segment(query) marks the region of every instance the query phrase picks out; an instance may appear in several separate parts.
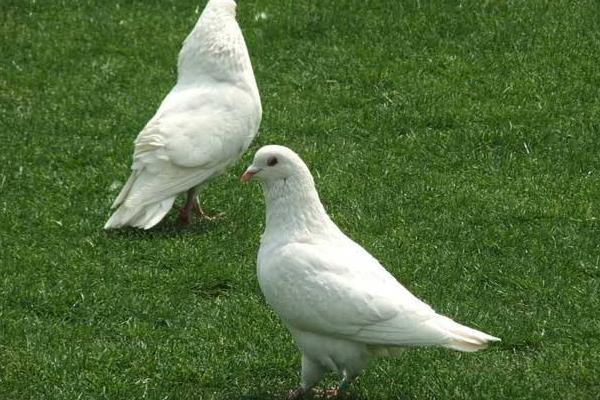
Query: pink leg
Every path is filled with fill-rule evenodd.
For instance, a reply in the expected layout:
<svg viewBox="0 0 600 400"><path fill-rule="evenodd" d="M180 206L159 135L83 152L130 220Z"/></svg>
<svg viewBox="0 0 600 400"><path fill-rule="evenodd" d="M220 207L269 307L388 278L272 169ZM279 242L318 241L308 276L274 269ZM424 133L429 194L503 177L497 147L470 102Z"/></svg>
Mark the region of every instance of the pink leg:
<svg viewBox="0 0 600 400"><path fill-rule="evenodd" d="M185 205L180 209L179 216L179 222L184 225L190 225L192 216L191 214L194 207L197 203L195 193L195 189L193 188L187 191L187 199Z"/></svg>
<svg viewBox="0 0 600 400"><path fill-rule="evenodd" d="M192 212L202 219L213 220L221 215L211 216L205 213L202 209L200 205L196 196L196 190L197 189L193 188L187 191L187 197L185 205L180 209L179 216L179 220L181 224L185 225L189 225L192 220Z"/></svg>

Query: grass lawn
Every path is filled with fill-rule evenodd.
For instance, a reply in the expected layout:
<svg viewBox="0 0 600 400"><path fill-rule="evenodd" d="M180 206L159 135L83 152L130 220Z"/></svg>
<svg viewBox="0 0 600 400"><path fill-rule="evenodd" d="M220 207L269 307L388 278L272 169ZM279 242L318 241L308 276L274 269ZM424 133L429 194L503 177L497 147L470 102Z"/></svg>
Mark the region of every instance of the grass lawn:
<svg viewBox="0 0 600 400"><path fill-rule="evenodd" d="M438 349L416 349L397 359L375 361L350 391L354 399L598 399L600 388L600 7L594 0L451 2L360 0L313 1L241 0L237 11L250 51L265 110L259 138L237 166L205 191L204 203L208 210L225 212L225 217L180 230L172 213L155 230L102 231L112 202L129 173L133 140L175 81L175 56L205 3L192 1L3 0L0 22L0 399L280 399L299 382L300 355L284 327L264 302L256 281L255 260L264 223L264 205L259 185L240 185L237 179L261 144L278 143L294 148L311 166L325 206L342 229L373 253L409 289L444 314L504 339L485 353L467 354Z"/></svg>

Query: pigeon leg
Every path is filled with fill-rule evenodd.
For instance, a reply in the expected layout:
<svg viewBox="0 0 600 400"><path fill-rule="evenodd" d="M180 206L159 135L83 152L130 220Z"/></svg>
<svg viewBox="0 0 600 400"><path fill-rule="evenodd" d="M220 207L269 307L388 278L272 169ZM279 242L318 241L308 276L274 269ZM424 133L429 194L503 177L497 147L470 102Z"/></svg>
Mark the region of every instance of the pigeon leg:
<svg viewBox="0 0 600 400"><path fill-rule="evenodd" d="M303 354L302 359L302 384L298 387L289 393L287 400L295 400L300 399L317 383L318 383L322 376L325 371L322 365L313 361L309 358Z"/></svg>
<svg viewBox="0 0 600 400"><path fill-rule="evenodd" d="M199 207L197 200L196 194L196 190L197 189L193 188L187 191L187 197L185 205L180 209L179 216L179 222L184 225L189 225L191 222L192 216L191 214L195 207Z"/></svg>
<svg viewBox="0 0 600 400"><path fill-rule="evenodd" d="M197 187L190 189L187 193L187 197L185 206L181 209L180 214L180 221L184 224L189 224L191 221L191 215L192 211L201 219L205 219L210 221L214 220L223 215L222 213L212 216L208 214L204 211L200 205L198 194L198 188Z"/></svg>
<svg viewBox="0 0 600 400"><path fill-rule="evenodd" d="M342 381L339 386L339 391L340 391L344 392L349 390L351 384L354 380L356 376L354 375L349 374L345 369L343 373L343 377Z"/></svg>

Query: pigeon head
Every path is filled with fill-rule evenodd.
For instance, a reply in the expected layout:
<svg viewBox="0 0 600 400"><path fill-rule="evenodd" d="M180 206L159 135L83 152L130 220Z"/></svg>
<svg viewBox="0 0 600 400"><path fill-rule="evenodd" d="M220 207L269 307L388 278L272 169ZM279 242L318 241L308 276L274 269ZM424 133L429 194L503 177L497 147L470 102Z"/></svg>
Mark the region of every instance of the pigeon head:
<svg viewBox="0 0 600 400"><path fill-rule="evenodd" d="M319 198L312 175L303 160L293 151L286 147L277 145L268 145L259 149L255 155L253 162L241 177L242 181L256 180L260 182L264 192L266 209L266 225L262 240L268 241L277 237L292 240L300 237L305 238L308 233L312 235L322 234L338 236L340 231L328 216Z"/></svg>
<svg viewBox="0 0 600 400"><path fill-rule="evenodd" d="M287 147L276 145L268 145L259 149L255 155L252 165L250 165L240 179L245 182L252 180L256 180L264 183L268 185L297 176L311 176L307 167L300 157L293 151Z"/></svg>

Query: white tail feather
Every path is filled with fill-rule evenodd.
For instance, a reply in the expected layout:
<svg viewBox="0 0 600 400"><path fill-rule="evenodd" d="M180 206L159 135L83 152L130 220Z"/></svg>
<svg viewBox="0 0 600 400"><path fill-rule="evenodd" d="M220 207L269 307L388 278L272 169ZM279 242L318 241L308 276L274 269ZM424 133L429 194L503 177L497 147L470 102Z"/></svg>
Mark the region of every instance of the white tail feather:
<svg viewBox="0 0 600 400"><path fill-rule="evenodd" d="M138 175L137 171L134 171L130 176L112 205L111 208L115 208L121 204L125 199L129 193Z"/></svg>
<svg viewBox="0 0 600 400"><path fill-rule="evenodd" d="M174 203L176 196L158 202L135 207L127 207L123 204L116 210L104 226L104 229L108 229L119 228L125 226L131 226L145 229L149 229L162 220L162 219L168 212Z"/></svg>
<svg viewBox="0 0 600 400"><path fill-rule="evenodd" d="M500 341L501 339L469 327L460 324L446 317L441 317L435 321L441 330L447 333L450 341L442 346L460 351L469 352L473 352L487 348L490 342Z"/></svg>

